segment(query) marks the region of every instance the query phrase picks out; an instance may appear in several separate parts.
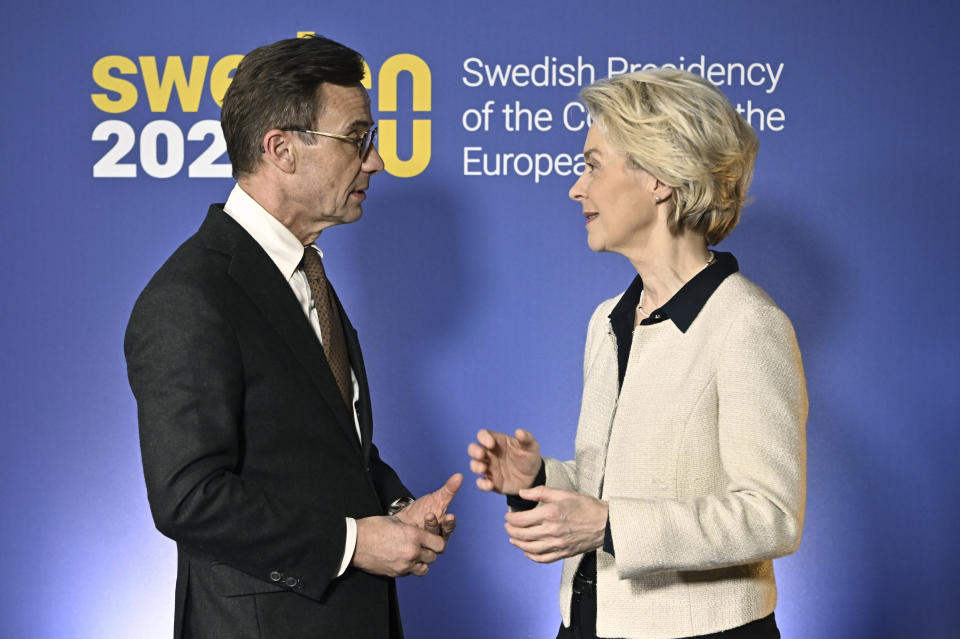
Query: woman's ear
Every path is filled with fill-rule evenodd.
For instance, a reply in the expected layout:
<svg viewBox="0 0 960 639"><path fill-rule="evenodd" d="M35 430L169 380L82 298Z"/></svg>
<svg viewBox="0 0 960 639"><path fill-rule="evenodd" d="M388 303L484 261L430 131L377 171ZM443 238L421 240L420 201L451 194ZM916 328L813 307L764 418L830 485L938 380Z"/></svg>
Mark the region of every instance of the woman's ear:
<svg viewBox="0 0 960 639"><path fill-rule="evenodd" d="M663 183L659 180L656 180L653 191L653 195L656 203L658 204L667 200L672 196L673 188Z"/></svg>

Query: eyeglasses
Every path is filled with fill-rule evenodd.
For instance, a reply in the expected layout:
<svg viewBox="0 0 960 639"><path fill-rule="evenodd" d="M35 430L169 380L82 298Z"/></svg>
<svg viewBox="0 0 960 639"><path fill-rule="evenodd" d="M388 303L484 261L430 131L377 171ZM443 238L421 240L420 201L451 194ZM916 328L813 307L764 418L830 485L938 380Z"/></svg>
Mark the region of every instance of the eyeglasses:
<svg viewBox="0 0 960 639"><path fill-rule="evenodd" d="M360 136L346 136L332 133L289 127L282 128L283 131L292 131L313 134L345 141L357 146L359 158L364 159L373 143L379 126L374 125Z"/></svg>

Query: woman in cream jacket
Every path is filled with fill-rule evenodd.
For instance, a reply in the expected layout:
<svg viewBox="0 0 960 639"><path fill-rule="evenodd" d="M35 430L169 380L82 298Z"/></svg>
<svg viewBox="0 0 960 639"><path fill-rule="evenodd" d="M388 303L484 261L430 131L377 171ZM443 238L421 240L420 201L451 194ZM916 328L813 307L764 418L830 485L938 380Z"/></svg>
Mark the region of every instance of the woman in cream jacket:
<svg viewBox="0 0 960 639"><path fill-rule="evenodd" d="M512 495L506 526L511 542L537 563L565 559L559 596L562 620L558 638L616 637L642 639L697 637L780 638L773 614L777 596L771 559L794 552L799 544L804 515L806 390L799 351L789 319L760 288L741 275L732 254L708 250L731 232L739 220L757 151L757 135L713 85L688 72L660 69L603 79L580 92L593 121L584 146L586 168L569 193L582 206L590 249L623 254L638 272L623 294L600 303L589 322L584 359L584 386L573 461L541 457L535 437L521 429L512 436L482 429L468 451L479 489Z"/></svg>

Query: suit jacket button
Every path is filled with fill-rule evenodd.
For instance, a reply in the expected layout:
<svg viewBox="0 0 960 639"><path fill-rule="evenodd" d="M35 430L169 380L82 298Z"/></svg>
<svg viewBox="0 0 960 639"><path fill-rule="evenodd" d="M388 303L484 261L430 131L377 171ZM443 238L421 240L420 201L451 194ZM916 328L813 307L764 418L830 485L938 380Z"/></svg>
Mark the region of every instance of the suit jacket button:
<svg viewBox="0 0 960 639"><path fill-rule="evenodd" d="M275 582L279 582L282 578L282 576L279 572L275 571L272 571L269 576L271 581Z"/></svg>
<svg viewBox="0 0 960 639"><path fill-rule="evenodd" d="M284 583L288 587L292 588L297 585L298 580L296 578L292 577L287 577Z"/></svg>

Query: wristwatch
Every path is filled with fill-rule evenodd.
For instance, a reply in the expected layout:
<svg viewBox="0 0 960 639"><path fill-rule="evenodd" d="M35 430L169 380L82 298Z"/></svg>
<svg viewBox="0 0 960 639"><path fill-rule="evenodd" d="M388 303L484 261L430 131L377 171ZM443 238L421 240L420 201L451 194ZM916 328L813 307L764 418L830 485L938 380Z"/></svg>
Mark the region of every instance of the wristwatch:
<svg viewBox="0 0 960 639"><path fill-rule="evenodd" d="M415 501L412 497L402 497L393 501L387 508L387 515L393 516L407 507Z"/></svg>

